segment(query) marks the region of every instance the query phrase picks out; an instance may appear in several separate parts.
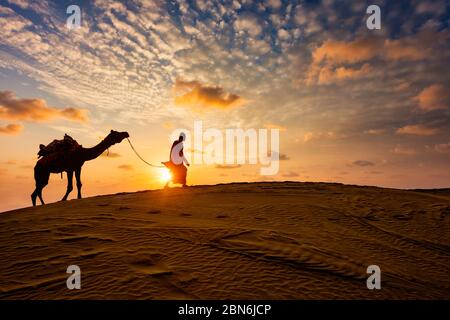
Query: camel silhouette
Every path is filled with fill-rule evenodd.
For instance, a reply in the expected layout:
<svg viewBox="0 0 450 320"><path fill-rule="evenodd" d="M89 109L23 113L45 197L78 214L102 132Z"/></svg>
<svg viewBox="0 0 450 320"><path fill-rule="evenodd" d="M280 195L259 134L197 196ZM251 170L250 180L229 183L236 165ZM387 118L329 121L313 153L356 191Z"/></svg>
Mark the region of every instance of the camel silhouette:
<svg viewBox="0 0 450 320"><path fill-rule="evenodd" d="M42 204L44 204L42 193L43 188L48 184L50 173L59 173L66 172L68 180L67 191L61 201L65 201L70 193L73 189L73 174L75 174L78 192L78 199L81 199L81 189L82 185L81 180L81 168L85 162L95 159L111 146L120 142L124 139L129 137L128 132L119 132L112 130L107 137L94 147L90 148L83 148L82 146L70 151L62 151L51 153L38 160L34 169L34 175L36 187L31 196L33 206L36 206L36 199L38 196Z"/></svg>

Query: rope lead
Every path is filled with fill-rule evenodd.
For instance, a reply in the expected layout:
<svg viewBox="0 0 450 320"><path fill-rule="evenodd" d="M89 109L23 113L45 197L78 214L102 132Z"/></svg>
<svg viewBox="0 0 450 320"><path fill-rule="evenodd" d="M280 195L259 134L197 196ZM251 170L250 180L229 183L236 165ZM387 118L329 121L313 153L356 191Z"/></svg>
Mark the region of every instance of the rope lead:
<svg viewBox="0 0 450 320"><path fill-rule="evenodd" d="M128 142L129 142L130 146L139 159L145 163L146 164L152 167L159 168L163 168L166 166L162 165L154 165L146 161L141 157L132 144L129 138L127 138Z"/></svg>

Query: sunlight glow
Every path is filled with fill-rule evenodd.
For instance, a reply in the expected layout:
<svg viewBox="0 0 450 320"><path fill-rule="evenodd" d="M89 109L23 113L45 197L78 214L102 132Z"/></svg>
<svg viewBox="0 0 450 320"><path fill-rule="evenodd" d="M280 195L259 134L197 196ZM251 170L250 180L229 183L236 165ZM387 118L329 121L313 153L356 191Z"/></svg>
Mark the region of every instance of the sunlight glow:
<svg viewBox="0 0 450 320"><path fill-rule="evenodd" d="M161 181L166 182L170 181L172 177L170 172L167 168L163 168L165 169L162 169L160 177Z"/></svg>

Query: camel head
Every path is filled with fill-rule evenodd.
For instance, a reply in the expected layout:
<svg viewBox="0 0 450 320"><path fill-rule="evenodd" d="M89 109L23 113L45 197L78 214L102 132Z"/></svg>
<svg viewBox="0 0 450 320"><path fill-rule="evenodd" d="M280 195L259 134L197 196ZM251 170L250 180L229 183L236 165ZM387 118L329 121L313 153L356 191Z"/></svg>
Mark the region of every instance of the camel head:
<svg viewBox="0 0 450 320"><path fill-rule="evenodd" d="M129 137L129 136L128 132L120 132L112 130L111 131L105 139L110 145L116 144L122 142L122 140Z"/></svg>

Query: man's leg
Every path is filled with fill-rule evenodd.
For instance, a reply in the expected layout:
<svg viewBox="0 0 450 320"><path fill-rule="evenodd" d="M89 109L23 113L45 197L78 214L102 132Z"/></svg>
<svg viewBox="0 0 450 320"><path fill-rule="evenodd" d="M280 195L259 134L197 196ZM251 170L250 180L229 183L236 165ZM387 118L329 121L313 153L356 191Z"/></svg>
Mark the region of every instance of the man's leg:
<svg viewBox="0 0 450 320"><path fill-rule="evenodd" d="M181 180L183 187L185 187L187 186L186 182L187 174L187 169L183 164L182 169L182 182Z"/></svg>

